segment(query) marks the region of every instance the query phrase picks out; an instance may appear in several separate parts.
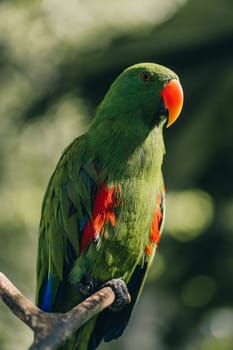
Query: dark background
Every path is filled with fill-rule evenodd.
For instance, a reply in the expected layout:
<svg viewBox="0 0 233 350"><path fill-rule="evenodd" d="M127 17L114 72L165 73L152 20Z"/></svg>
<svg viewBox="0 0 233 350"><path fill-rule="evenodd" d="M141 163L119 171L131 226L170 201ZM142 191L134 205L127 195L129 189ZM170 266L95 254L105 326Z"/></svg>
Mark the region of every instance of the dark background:
<svg viewBox="0 0 233 350"><path fill-rule="evenodd" d="M99 349L190 350L228 350L233 349L233 161L233 0L189 0L101 1L61 0L25 1L0 1L0 270L7 274L29 298L34 299L37 232L42 197L50 175L62 150L73 138L86 130L96 108L112 80L126 67L137 62L150 61L164 64L175 70L180 77L185 93L185 102L182 114L175 124L164 132L167 152L164 168L167 191L167 218L163 237L142 297L126 332L118 342L102 345ZM0 350L24 350L32 340L31 332L8 311L6 307L0 304Z"/></svg>

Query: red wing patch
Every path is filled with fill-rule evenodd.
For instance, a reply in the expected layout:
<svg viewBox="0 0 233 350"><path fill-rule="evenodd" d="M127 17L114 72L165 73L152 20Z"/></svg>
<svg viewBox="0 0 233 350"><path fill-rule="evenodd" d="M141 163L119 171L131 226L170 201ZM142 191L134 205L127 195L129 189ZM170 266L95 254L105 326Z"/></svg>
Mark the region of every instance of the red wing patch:
<svg viewBox="0 0 233 350"><path fill-rule="evenodd" d="M151 256L153 254L154 248L155 246L157 249L158 244L160 240L160 230L162 222L163 216L163 211L162 213L163 208L162 197L162 193L159 193L157 199L157 207L154 216L151 226L150 240L146 246L145 246L144 250L147 255L147 256Z"/></svg>
<svg viewBox="0 0 233 350"><path fill-rule="evenodd" d="M83 238L81 244L81 253L85 249L87 245L95 240L101 233L103 229L104 225L109 223L113 226L117 225L116 224L116 220L115 209L118 205L117 197L116 192L119 192L120 190L118 186L113 186L109 189L104 183L100 189L95 198L93 209L93 213L92 218L87 221L84 227L83 234Z"/></svg>

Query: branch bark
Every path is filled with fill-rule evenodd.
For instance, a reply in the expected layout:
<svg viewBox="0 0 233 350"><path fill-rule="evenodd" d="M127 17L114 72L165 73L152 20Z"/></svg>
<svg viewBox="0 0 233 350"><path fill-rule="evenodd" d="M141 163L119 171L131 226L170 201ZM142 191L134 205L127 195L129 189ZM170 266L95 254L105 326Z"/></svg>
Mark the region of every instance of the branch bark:
<svg viewBox="0 0 233 350"><path fill-rule="evenodd" d="M25 297L3 273L0 273L0 296L5 304L11 309L11 311L32 329L34 333L34 343L30 346L29 350L54 350L66 340L85 323L94 316L112 304L115 299L115 295L111 287L105 287L92 295L66 313L46 313L40 309Z"/></svg>

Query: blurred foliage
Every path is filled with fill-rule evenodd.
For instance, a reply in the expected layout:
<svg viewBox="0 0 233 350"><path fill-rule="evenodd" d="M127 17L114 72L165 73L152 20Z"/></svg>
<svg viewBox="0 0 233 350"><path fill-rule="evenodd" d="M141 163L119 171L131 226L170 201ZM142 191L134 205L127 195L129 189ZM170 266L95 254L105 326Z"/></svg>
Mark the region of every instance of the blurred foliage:
<svg viewBox="0 0 233 350"><path fill-rule="evenodd" d="M173 127L165 131L167 154L164 164L164 171L168 194L167 222L162 240L144 292L125 335L118 341L101 345L102 349L191 350L231 350L233 340L233 260L232 256L233 242L233 142L233 122L231 105L233 86L233 0L146 0L142 2L129 0L107 1L56 0L12 1L0 1L0 233L0 269L5 272L28 297L34 299L37 232L42 197L50 175L63 148L76 136L85 131L97 105L102 98L110 83L123 68L136 62L145 61L159 62L172 68L179 74L185 91L185 104L182 115ZM25 349L30 343L33 335L0 303L0 350Z"/></svg>

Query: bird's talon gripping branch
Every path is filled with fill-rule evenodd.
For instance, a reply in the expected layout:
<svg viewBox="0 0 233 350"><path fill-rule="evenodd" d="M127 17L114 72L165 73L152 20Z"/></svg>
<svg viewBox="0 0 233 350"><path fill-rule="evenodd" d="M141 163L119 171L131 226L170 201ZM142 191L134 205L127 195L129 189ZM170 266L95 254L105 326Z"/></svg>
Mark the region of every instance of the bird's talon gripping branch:
<svg viewBox="0 0 233 350"><path fill-rule="evenodd" d="M88 297L100 289L106 287L110 287L113 291L115 295L115 300L111 306L109 307L113 311L119 311L127 304L131 302L131 298L126 285L123 279L120 278L111 280L102 285L101 284L100 282L88 276L84 276L81 281L77 283L77 287L80 292L81 293L86 297Z"/></svg>
<svg viewBox="0 0 233 350"><path fill-rule="evenodd" d="M85 276L81 281L77 283L77 287L80 292L86 297L88 297L98 290L100 286L100 283L96 281L96 280L89 277Z"/></svg>
<svg viewBox="0 0 233 350"><path fill-rule="evenodd" d="M112 279L112 280L105 283L102 287L110 287L113 291L115 295L115 299L113 303L110 307L111 310L116 312L121 310L125 305L131 302L131 298L127 288L126 284L123 280L119 278L120 279Z"/></svg>

